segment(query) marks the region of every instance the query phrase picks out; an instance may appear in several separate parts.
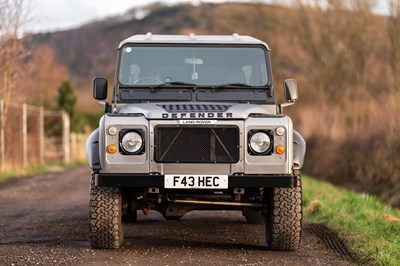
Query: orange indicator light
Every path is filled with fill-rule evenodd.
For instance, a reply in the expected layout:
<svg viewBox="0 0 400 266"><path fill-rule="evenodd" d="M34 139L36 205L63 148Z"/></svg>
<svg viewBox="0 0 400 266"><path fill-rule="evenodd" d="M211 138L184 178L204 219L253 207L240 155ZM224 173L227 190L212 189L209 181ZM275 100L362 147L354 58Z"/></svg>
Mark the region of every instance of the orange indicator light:
<svg viewBox="0 0 400 266"><path fill-rule="evenodd" d="M279 154L283 154L285 151L285 147L282 145L278 145L276 148L276 152Z"/></svg>
<svg viewBox="0 0 400 266"><path fill-rule="evenodd" d="M108 145L107 149L108 153L113 154L117 151L117 149L116 145L112 144L111 144L109 145Z"/></svg>

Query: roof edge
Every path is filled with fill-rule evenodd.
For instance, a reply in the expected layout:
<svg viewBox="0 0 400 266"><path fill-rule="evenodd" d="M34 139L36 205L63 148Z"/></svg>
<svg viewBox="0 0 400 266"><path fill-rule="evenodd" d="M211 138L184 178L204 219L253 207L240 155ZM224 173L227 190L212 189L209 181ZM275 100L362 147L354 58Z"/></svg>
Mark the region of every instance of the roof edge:
<svg viewBox="0 0 400 266"><path fill-rule="evenodd" d="M118 49L119 49L124 45L128 43L177 43L200 44L250 44L259 44L265 46L269 50L270 50L269 46L264 42L260 40L250 36L245 35L241 35L234 33L231 35L196 35L193 33L186 35L154 35L149 32L146 34L139 34L128 37L119 44Z"/></svg>

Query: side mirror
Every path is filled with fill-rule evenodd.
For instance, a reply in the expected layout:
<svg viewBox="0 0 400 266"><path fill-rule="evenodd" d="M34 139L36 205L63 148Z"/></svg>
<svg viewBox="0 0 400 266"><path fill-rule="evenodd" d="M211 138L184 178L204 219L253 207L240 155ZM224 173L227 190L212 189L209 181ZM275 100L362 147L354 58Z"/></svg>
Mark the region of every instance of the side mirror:
<svg viewBox="0 0 400 266"><path fill-rule="evenodd" d="M294 79L288 79L284 81L284 92L285 100L290 103L293 103L297 101L298 99L298 92L297 81Z"/></svg>
<svg viewBox="0 0 400 266"><path fill-rule="evenodd" d="M282 103L277 105L277 113L279 114L283 112L283 108L294 104L298 99L298 92L297 81L294 79L288 79L284 81L284 95L286 102L287 103Z"/></svg>
<svg viewBox="0 0 400 266"><path fill-rule="evenodd" d="M99 100L105 100L107 97L108 83L106 79L104 78L96 78L94 79L93 88L93 95L94 99Z"/></svg>

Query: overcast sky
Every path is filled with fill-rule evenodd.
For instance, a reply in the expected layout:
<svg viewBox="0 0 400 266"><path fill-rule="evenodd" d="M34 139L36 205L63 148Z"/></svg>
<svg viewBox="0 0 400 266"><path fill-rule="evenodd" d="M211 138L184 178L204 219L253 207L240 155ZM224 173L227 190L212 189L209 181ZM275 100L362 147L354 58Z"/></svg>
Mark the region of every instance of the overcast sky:
<svg viewBox="0 0 400 266"><path fill-rule="evenodd" d="M122 14L131 8L146 5L157 2L163 2L167 4L175 4L183 2L190 2L194 4L199 3L201 0L113 0L32 0L32 5L30 15L32 18L24 27L24 31L35 32L40 32L55 31L77 27L91 21L113 15ZM387 2L390 0L378 0L377 13L383 13L387 12ZM223 0L203 0L203 2L226 2ZM280 2L277 0L265 0L265 2ZM246 0L237 0L234 2L246 2Z"/></svg>

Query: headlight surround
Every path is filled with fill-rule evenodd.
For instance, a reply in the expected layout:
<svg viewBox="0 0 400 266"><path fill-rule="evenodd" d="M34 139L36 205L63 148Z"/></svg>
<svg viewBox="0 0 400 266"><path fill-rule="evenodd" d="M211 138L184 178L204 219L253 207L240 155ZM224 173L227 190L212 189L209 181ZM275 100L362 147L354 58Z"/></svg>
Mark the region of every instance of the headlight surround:
<svg viewBox="0 0 400 266"><path fill-rule="evenodd" d="M272 153L273 143L273 141L272 132L268 131L249 131L248 143L250 154L257 155L268 155Z"/></svg>
<svg viewBox="0 0 400 266"><path fill-rule="evenodd" d="M140 131L136 130L128 130L124 129L126 130L121 130L120 135L120 141L121 153L124 154L135 155L144 153L144 140L143 135Z"/></svg>

